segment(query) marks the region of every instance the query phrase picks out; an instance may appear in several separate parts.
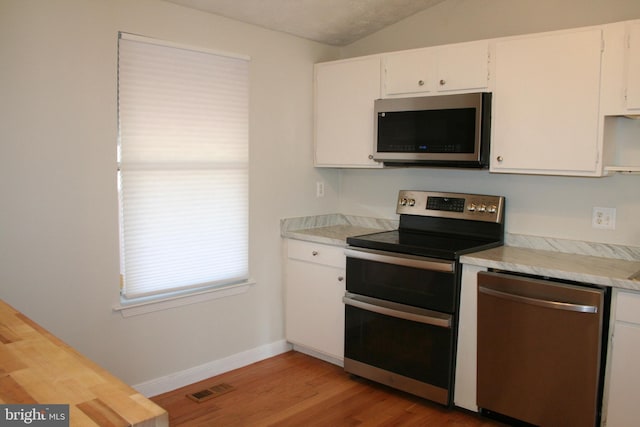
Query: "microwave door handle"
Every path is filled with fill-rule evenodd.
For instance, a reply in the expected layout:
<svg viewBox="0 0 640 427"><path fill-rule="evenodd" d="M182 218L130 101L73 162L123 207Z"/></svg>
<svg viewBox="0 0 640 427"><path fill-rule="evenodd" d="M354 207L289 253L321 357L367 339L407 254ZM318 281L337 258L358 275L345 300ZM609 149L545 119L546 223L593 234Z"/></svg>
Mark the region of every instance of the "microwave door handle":
<svg viewBox="0 0 640 427"><path fill-rule="evenodd" d="M379 314L402 319L450 329L451 327L451 316L439 317L435 317L414 313L401 311L385 306L382 301L377 304L374 304L360 300L356 298L346 295L343 299L344 304Z"/></svg>

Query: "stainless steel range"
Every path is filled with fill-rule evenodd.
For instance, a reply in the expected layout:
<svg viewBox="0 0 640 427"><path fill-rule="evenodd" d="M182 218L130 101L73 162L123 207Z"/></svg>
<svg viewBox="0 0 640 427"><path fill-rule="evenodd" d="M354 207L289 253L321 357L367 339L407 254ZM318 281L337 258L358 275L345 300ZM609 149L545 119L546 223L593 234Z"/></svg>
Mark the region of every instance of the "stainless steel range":
<svg viewBox="0 0 640 427"><path fill-rule="evenodd" d="M344 367L347 372L450 406L453 402L453 395L461 274L459 260L460 255L503 245L505 197L485 195L404 190L399 192L396 211L400 216L399 229L348 238L345 305L345 344Z"/></svg>

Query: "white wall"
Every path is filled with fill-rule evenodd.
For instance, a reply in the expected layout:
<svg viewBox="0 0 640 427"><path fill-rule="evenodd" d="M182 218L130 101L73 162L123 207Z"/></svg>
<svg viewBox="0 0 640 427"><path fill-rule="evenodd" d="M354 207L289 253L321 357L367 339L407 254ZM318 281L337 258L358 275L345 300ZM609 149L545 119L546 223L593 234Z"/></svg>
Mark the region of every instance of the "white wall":
<svg viewBox="0 0 640 427"><path fill-rule="evenodd" d="M284 217L335 212L337 203L337 173L312 168L312 64L337 57L337 49L156 0L0 0L0 94L0 197L0 297L132 385L184 370L283 339L282 279L280 255L279 220ZM111 309L118 301L118 236L116 180L116 98L117 34L118 30L251 56L250 270L257 284L246 294L124 319ZM315 199L315 180L327 181L325 199Z"/></svg>
<svg viewBox="0 0 640 427"><path fill-rule="evenodd" d="M393 169L362 171L351 170L343 172L342 181L340 211L348 214L388 218L395 218L395 203L399 189L406 189L463 192L502 195L506 196L506 230L511 233L611 243L640 247L640 176L619 175L603 178L587 178L491 174L485 170L456 170L416 168L412 169ZM591 228L591 211L594 206L613 207L617 208L616 230L599 230Z"/></svg>
<svg viewBox="0 0 640 427"><path fill-rule="evenodd" d="M507 199L507 232L640 246L640 176L622 175L603 178L581 178L491 174L486 171L459 171L428 169L393 169L369 171L344 170L341 177L340 200L340 211L349 214L395 218L394 203L399 189L443 190L504 195ZM448 0L341 49L343 58L395 50L575 27L640 18L640 0L517 0ZM616 230L597 230L590 227L593 206L613 207L617 209Z"/></svg>

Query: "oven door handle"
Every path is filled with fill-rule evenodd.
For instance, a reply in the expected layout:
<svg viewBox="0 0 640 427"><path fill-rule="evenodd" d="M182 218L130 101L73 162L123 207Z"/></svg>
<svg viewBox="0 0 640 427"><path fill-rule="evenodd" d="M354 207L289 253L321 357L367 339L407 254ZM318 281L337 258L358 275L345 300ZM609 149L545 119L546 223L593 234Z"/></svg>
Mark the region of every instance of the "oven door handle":
<svg viewBox="0 0 640 427"><path fill-rule="evenodd" d="M454 262L435 259L417 256L381 251L348 247L345 250L345 255L348 257L377 262L422 269L427 270L443 272L454 272Z"/></svg>
<svg viewBox="0 0 640 427"><path fill-rule="evenodd" d="M451 329L452 317L451 315L391 302L354 294L347 292L343 298L344 304L383 315L440 327Z"/></svg>

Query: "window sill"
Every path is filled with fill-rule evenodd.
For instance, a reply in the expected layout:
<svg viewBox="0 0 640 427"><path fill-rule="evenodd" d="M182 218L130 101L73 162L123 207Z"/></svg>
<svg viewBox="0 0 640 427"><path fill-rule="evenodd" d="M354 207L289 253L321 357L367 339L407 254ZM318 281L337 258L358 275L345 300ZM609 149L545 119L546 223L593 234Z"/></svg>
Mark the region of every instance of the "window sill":
<svg viewBox="0 0 640 427"><path fill-rule="evenodd" d="M196 303L227 297L244 293L248 291L250 286L256 283L249 279L248 281L236 284L203 290L198 292L157 298L142 302L122 303L113 307L113 311L120 312L123 317L129 317L173 308Z"/></svg>

